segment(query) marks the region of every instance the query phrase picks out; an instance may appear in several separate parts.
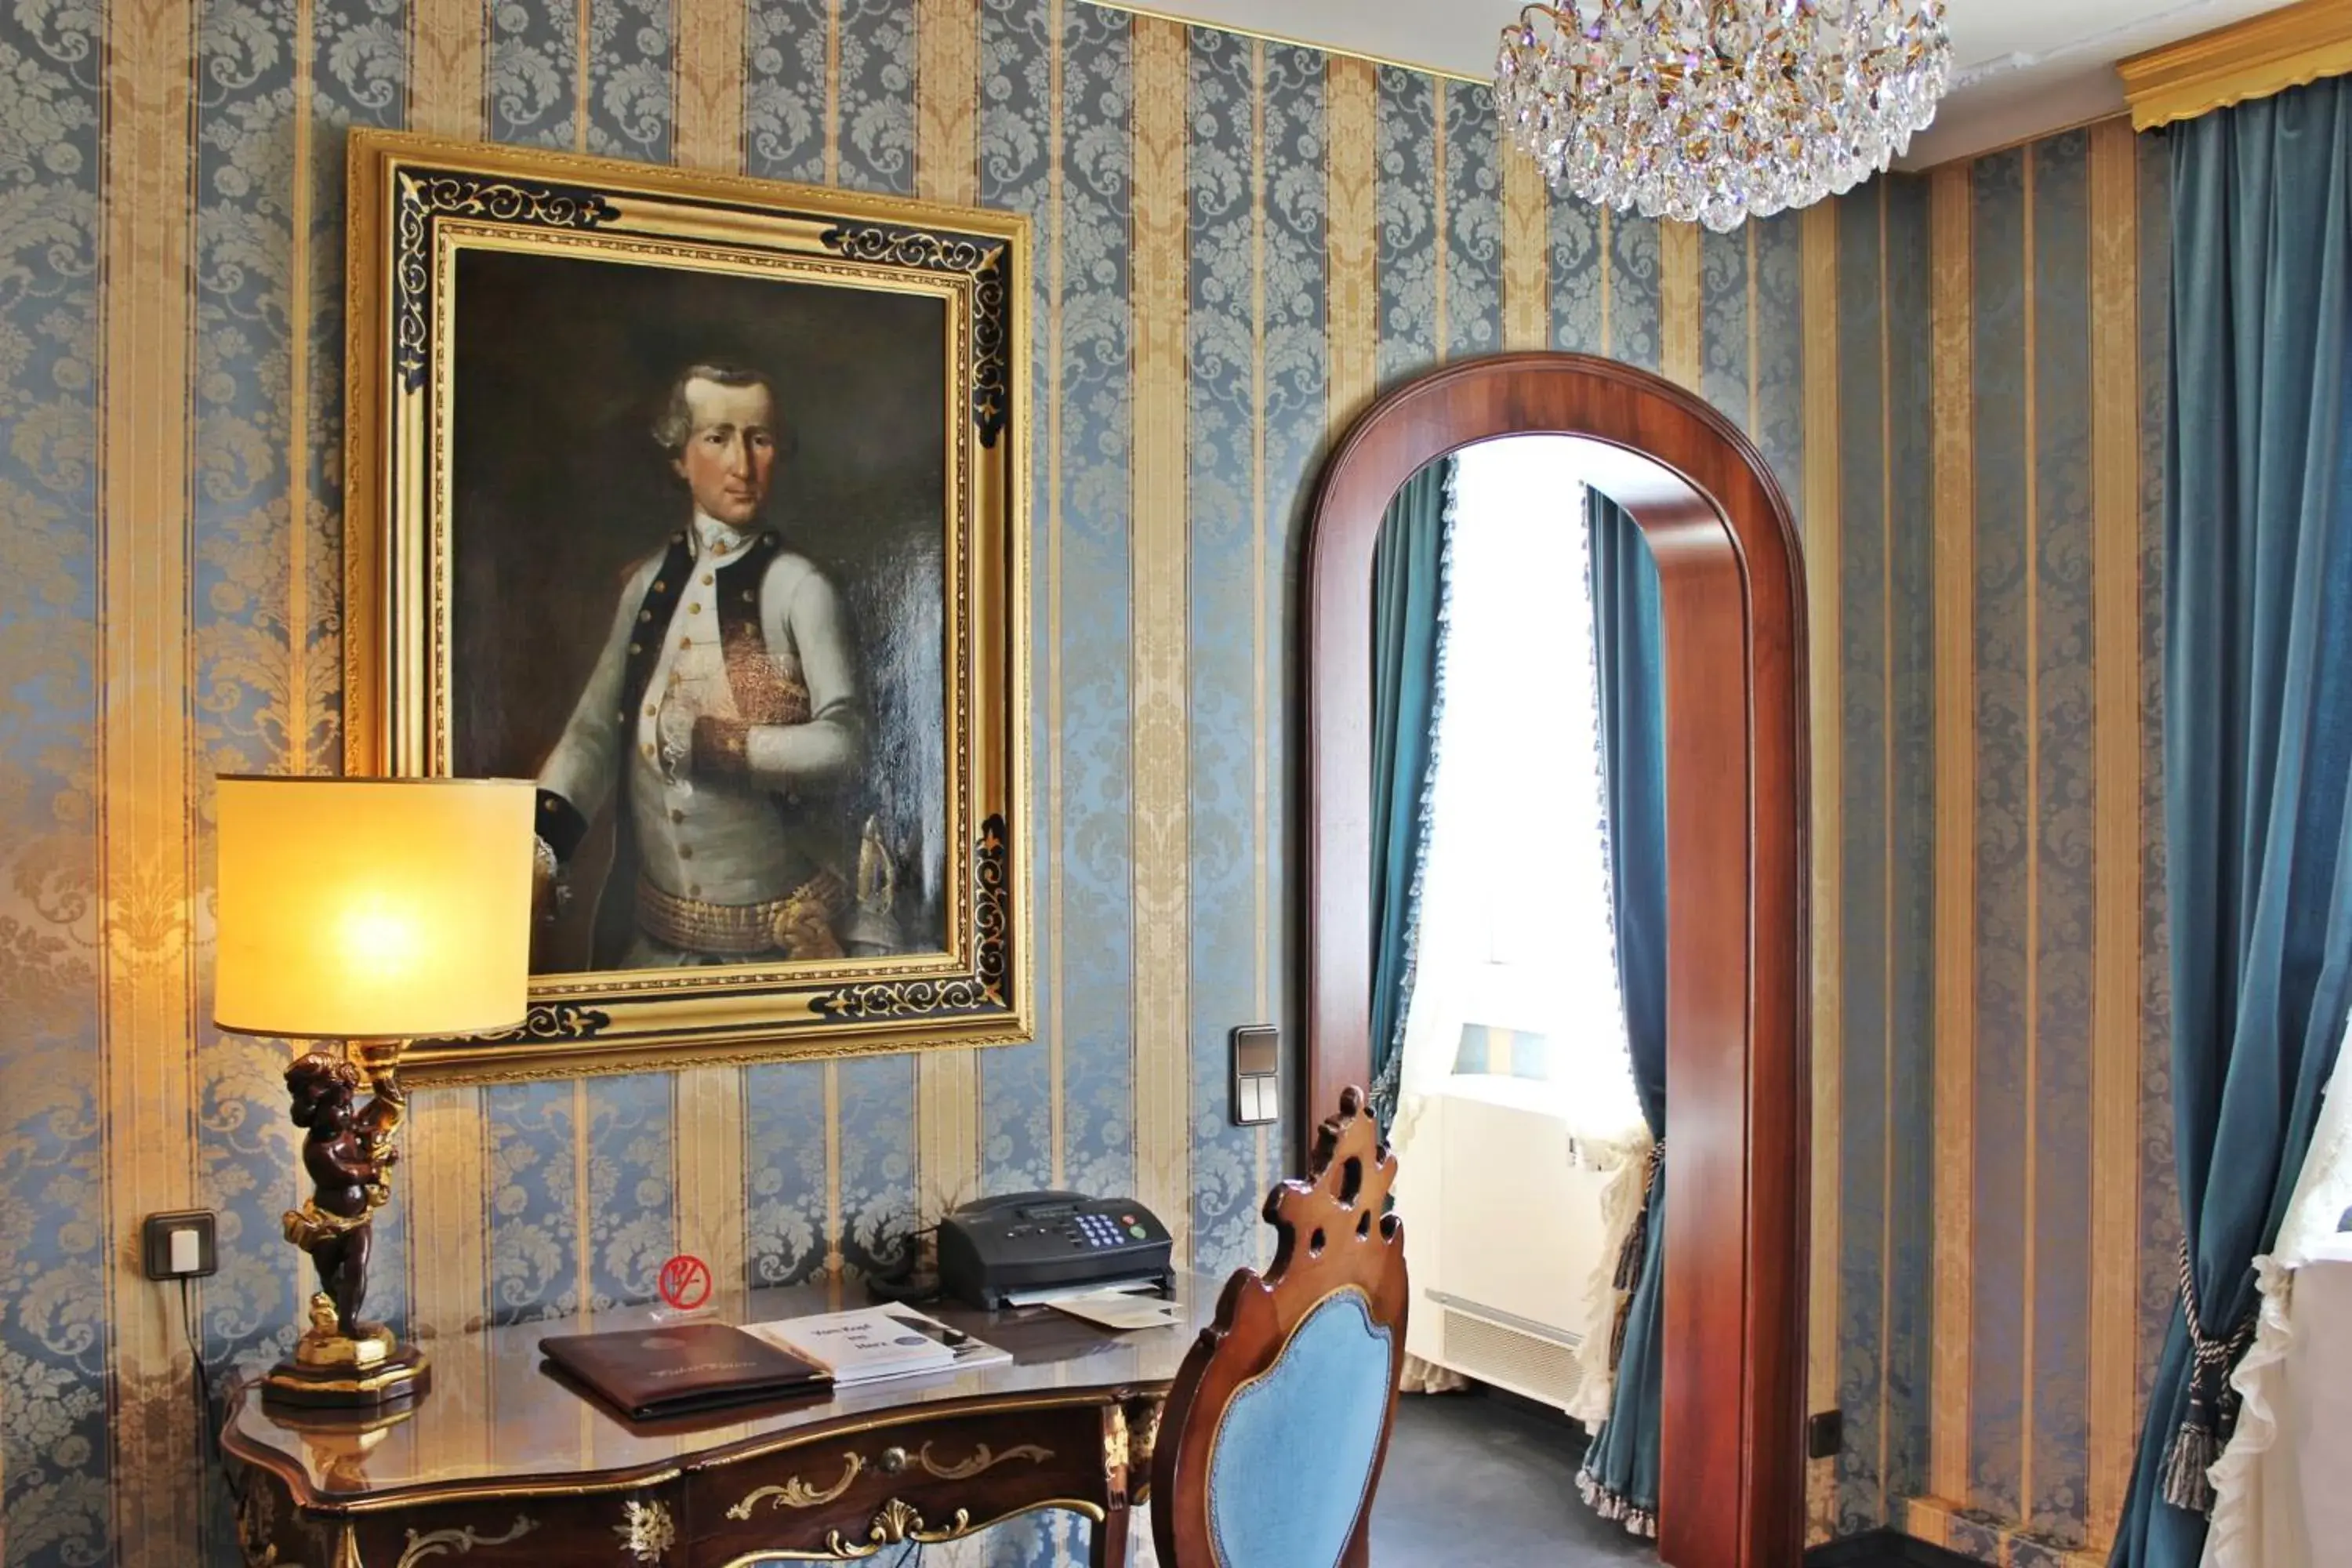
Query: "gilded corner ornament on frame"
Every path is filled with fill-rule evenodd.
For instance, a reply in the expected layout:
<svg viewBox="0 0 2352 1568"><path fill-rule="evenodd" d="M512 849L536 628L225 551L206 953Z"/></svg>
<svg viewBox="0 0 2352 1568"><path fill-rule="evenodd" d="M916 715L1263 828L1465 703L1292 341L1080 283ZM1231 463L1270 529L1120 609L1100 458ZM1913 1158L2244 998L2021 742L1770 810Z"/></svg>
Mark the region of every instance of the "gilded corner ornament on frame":
<svg viewBox="0 0 2352 1568"><path fill-rule="evenodd" d="M1026 221L1014 216L562 154L364 132L351 138L346 493L346 768L353 773L533 778L540 791L530 1015L502 1036L416 1043L406 1069L422 1081L484 1080L1025 1039L1031 1031L1028 745Z"/></svg>

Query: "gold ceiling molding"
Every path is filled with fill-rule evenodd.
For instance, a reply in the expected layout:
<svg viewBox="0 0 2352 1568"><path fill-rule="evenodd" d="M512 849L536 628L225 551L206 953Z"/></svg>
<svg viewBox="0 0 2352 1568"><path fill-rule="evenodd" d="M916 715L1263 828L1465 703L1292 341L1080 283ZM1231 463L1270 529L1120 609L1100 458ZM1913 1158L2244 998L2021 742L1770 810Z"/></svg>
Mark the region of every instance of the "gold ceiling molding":
<svg viewBox="0 0 2352 1568"><path fill-rule="evenodd" d="M2352 74L2352 0L2303 0L2299 3L2123 59L2117 66L2136 130L2144 131L2331 76Z"/></svg>

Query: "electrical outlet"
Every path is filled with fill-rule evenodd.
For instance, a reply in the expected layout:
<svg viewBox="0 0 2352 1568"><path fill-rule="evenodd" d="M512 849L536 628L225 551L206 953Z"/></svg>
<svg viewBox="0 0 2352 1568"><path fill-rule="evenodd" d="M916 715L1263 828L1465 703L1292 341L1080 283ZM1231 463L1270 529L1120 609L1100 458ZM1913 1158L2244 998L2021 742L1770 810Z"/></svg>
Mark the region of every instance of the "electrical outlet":
<svg viewBox="0 0 2352 1568"><path fill-rule="evenodd" d="M1809 1418L1807 1452L1811 1459L1832 1458L1841 1451L1843 1445L1843 1415L1841 1410L1833 1409L1813 1415Z"/></svg>
<svg viewBox="0 0 2352 1568"><path fill-rule="evenodd" d="M163 1213L148 1215L142 1225L142 1253L146 1277L156 1281L212 1276L217 1269L215 1215L208 1210Z"/></svg>

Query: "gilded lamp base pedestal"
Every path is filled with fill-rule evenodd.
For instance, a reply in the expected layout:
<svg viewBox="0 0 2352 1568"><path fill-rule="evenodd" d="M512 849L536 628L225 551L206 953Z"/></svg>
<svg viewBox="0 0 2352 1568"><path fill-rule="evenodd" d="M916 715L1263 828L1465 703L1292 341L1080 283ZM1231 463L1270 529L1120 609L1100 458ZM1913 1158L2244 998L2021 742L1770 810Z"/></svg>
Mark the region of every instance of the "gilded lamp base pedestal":
<svg viewBox="0 0 2352 1568"><path fill-rule="evenodd" d="M421 1351L399 1340L381 1324L362 1323L357 1337L347 1337L337 1330L331 1303L322 1295L312 1298L312 1327L302 1336L290 1357L279 1363L262 1381L262 1397L268 1404L311 1408L383 1410L404 1406L424 1394L429 1387L430 1369Z"/></svg>

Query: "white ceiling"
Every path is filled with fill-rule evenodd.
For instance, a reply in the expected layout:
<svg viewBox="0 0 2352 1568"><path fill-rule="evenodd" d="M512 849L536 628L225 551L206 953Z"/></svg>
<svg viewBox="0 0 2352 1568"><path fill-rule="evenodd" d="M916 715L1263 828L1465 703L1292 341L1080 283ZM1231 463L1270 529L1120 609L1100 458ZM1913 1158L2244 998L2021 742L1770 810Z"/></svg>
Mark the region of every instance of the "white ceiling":
<svg viewBox="0 0 2352 1568"><path fill-rule="evenodd" d="M1902 167L1923 167L2112 112L2123 104L2111 63L2125 56L2276 7L2284 0L1946 0L1958 81L1932 127L1916 138ZM1501 27L1517 13L1511 0L1139 0L1141 8L1482 79L1490 76Z"/></svg>

